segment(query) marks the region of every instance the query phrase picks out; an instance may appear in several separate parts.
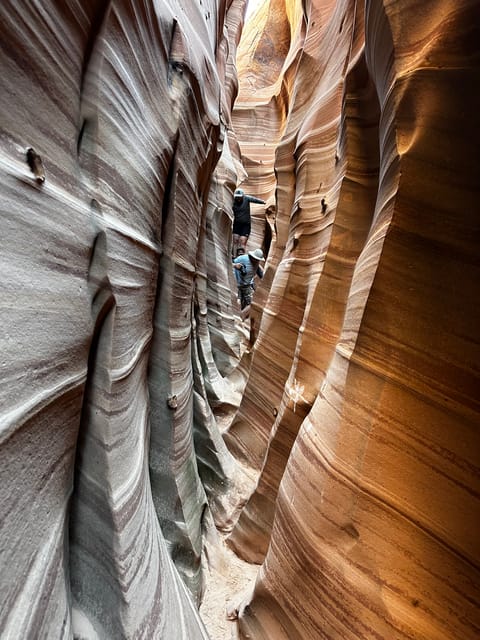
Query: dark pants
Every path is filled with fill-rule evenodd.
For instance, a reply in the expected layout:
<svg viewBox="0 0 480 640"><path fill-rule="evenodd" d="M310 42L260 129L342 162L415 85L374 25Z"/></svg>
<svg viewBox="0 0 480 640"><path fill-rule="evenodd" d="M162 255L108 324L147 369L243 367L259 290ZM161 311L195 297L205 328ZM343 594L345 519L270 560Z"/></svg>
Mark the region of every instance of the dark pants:
<svg viewBox="0 0 480 640"><path fill-rule="evenodd" d="M250 235L251 227L251 223L249 222L238 222L234 221L233 228L233 234L235 234L240 236L244 236L248 237Z"/></svg>

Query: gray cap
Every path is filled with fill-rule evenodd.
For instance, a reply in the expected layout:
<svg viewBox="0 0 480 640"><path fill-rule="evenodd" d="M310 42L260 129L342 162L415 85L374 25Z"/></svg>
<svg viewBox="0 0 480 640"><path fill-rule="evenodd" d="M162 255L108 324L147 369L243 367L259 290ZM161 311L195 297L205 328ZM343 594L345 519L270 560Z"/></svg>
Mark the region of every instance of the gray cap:
<svg viewBox="0 0 480 640"><path fill-rule="evenodd" d="M254 259L260 261L265 261L262 250L259 248L250 251L249 250L248 255Z"/></svg>
<svg viewBox="0 0 480 640"><path fill-rule="evenodd" d="M239 189L236 189L234 193L234 197L243 197L244 195L244 191L242 189L238 188Z"/></svg>

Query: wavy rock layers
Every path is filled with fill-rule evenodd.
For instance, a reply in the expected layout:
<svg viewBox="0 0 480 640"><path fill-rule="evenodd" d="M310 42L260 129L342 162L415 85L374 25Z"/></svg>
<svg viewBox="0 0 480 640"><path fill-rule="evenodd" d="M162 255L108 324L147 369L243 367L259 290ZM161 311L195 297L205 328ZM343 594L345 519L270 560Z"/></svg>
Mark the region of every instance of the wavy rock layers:
<svg viewBox="0 0 480 640"><path fill-rule="evenodd" d="M289 72L296 66L294 44L299 50L302 44L301 13L293 4L279 0L260 6L253 20L248 23L240 45L238 57L240 90L232 118L233 124L242 149L242 158L249 174L248 191L267 198L275 188L274 166L276 150L285 130L289 96L288 85ZM275 336L269 348L256 349L256 365L251 371L251 376L237 416L226 434L226 441L236 457L257 469L261 466L267 436L261 428L270 428L273 414L280 401L289 366L288 349L292 348L302 316L293 318L291 333L283 323L283 336ZM268 268L264 279L255 294L253 323L257 321L259 308L265 300L272 281L272 275L282 256L288 231L288 220L275 213L275 206L270 206L266 222L252 212L252 234L248 246L263 245L268 255ZM276 305L270 303L271 315L274 319L280 312L283 299L276 299ZM269 56L273 59L264 78L265 60ZM266 34L264 43L259 33L260 26ZM277 191L276 206L281 208L281 200ZM281 36L275 39L271 35L273 30ZM271 291L270 301L275 300L275 292ZM257 428L249 428L252 418ZM268 353L262 364L258 359ZM266 328L263 335L270 335ZM285 372L281 365L285 361ZM285 46L292 41L292 47ZM249 65L249 53L252 59Z"/></svg>
<svg viewBox="0 0 480 640"><path fill-rule="evenodd" d="M225 204L237 179L232 155L224 154L222 171L211 181L224 143L225 128L236 89L233 58L243 2L157 3L77 1L23 6L7 1L0 6L0 55L2 270L5 284L1 301L2 353L0 456L1 471L0 514L2 550L0 635L4 638L194 638L207 637L194 605L203 591L200 567L204 533L212 526L205 493L215 494L214 516L222 517L222 496L236 465L219 434L215 412L225 415L239 405L238 393L224 379L239 354L227 286L230 269L227 249L216 265L206 254L230 226ZM210 327L216 324L206 311L216 295L225 337L210 341Z"/></svg>
<svg viewBox="0 0 480 640"><path fill-rule="evenodd" d="M478 435L479 342L478 203L476 168L477 130L469 128L479 107L477 91L480 61L475 3L428 2L424 3L372 1L365 4L345 1L306 3L304 39L290 44L299 59L294 82L290 85L285 130L275 158L278 233L270 251L279 258L268 265L271 279L244 399L226 440L235 456L261 471L258 484L231 535L230 544L247 559L263 563L252 597L240 607L239 636L260 639L422 639L477 638L480 627L480 552L478 536L480 481Z"/></svg>
<svg viewBox="0 0 480 640"><path fill-rule="evenodd" d="M301 151L295 151L301 168L296 171L299 187L298 195L306 204L310 195L309 220L305 205L294 204L296 214L292 221L294 227L285 252L291 273L305 283L307 304L281 296L281 288L285 287L285 278L276 275L270 305L275 294L287 309L295 309L299 316L296 320L303 333L292 335L290 351L282 377L286 381L273 426L259 484L229 541L231 545L252 561L261 562L268 547L278 488L292 446L302 421L310 410L328 366L340 329L354 266L367 235L376 198L378 181L378 100L366 68L363 46L363 14L358 13L356 26L347 18L343 18L343 29L349 33L344 50L344 58L331 61L333 69L327 66L313 98L297 105L293 100L291 120L295 123L305 121L309 128L316 117L320 123L311 130L292 131L293 142L300 135L304 140ZM323 139L338 138L338 145L325 151L328 160L324 169L328 182L320 202L315 181L320 180L322 167L316 156L323 143L316 132L322 127ZM260 345L267 339L275 343L275 330L285 336L286 312L281 308L270 321L268 307L263 327L268 323L268 339L262 331ZM308 87L319 70L312 67L310 58L300 58L295 70ZM343 88L343 98L337 94L336 103L332 104L328 83L334 76ZM322 277L318 279L318 270L302 277L300 272L306 261L322 267ZM333 198L338 200L336 211L328 206L323 215L321 200L326 200L329 190L334 191ZM319 36L315 30L303 42L307 51ZM278 163L278 172L290 179L288 167ZM303 168L311 174L309 193L304 192L308 179ZM252 530L256 530L255 545L250 545ZM350 61L345 79L343 75L347 57ZM342 119L331 118L342 109ZM256 356L258 362L263 351L259 349ZM290 155L281 148L282 158ZM289 323L294 329L295 320Z"/></svg>
<svg viewBox="0 0 480 640"><path fill-rule="evenodd" d="M263 206L253 205L252 210L252 235L250 241L251 247L264 245L265 253L269 250L272 237L276 235L274 220L274 194L276 183L274 173L275 153L285 129L289 95L285 87L285 73L283 69L291 44L301 26L301 12L297 6L284 0L261 4L254 17L246 24L238 50L237 60L240 82L239 91L232 117L232 124L238 138L242 140L241 157L248 179L244 186L248 191L268 201L269 207L266 212L270 214L266 220Z"/></svg>

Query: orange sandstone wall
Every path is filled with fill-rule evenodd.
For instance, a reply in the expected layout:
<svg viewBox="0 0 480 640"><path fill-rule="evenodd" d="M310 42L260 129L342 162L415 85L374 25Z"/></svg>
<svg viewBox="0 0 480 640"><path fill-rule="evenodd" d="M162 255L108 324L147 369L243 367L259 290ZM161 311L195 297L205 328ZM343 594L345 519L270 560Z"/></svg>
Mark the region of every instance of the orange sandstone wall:
<svg viewBox="0 0 480 640"><path fill-rule="evenodd" d="M289 9L292 39L274 88L267 71L271 105L281 103L285 111L274 131L282 138L275 152L273 176L263 178L263 185L275 178L275 229L264 284L257 294L256 322L260 324L247 387L238 413L225 438L236 458L260 472L257 484L228 540L241 556L262 564L253 593L240 608L239 635L259 639L476 639L480 631L479 456L479 281L478 128L475 124L478 110L479 52L477 2L366 2L312 0ZM265 156L261 136L269 137L268 127L259 130L253 143L243 103L253 108L263 75L255 52L250 65L244 60L240 80L242 101L233 118L243 154L254 164ZM271 46L266 26L251 51ZM269 17L285 4L272 0ZM252 39L253 24L249 24L244 37ZM255 170L251 187L259 184ZM258 97L262 113L265 97Z"/></svg>

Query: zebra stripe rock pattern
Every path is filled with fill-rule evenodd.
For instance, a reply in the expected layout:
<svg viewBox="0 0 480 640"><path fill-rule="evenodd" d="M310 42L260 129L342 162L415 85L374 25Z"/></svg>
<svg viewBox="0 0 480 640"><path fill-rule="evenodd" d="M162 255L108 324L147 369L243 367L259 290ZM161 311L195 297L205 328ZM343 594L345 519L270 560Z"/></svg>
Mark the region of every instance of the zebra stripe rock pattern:
<svg viewBox="0 0 480 640"><path fill-rule="evenodd" d="M247 0L46 0L32 4L5 0L0 5L0 197L2 289L0 315L0 637L5 639L36 638L197 640L210 637L198 612L208 578L207 564L222 554L217 529L228 535L227 544L245 560L260 565L255 583L229 611L238 640L477 640L480 634L479 310L478 89L480 62L477 0L264 0L244 27ZM250 247L261 245L267 257L265 277L255 292L248 342L239 320L230 258L233 190L239 186L268 203L254 208Z"/></svg>
<svg viewBox="0 0 480 640"><path fill-rule="evenodd" d="M1 638L207 638L196 608L204 588L202 565L204 533L214 529L212 516L226 520L223 498L236 464L220 435L210 403L234 410L240 394L224 380L238 360L239 342L232 316L227 245L231 223L229 206L240 166L233 152L221 154L228 143L231 105L236 93L235 52L245 1L149 2L105 0L27 3L6 0L0 6L0 135L2 250L0 433ZM222 300L221 339L210 342L206 292ZM211 289L206 283L219 266L206 261L206 245L222 245L217 236L224 237L222 275Z"/></svg>
<svg viewBox="0 0 480 640"><path fill-rule="evenodd" d="M280 142L275 150L276 204L265 288L256 309L259 332L245 395L226 437L235 456L259 472L258 482L227 542L244 559L262 564L252 595L239 603L239 637L277 640L318 639L475 640L480 632L479 453L479 308L478 128L471 129L478 107L479 52L477 2L406 2L372 0L366 3L345 0L301 3L273 0L259 8L256 22L248 24L239 49L240 103L233 116L240 147L253 168L265 157L262 135L275 121ZM280 72L277 59L285 52L282 38L272 44L268 24L281 16L291 40ZM272 118L264 117L256 134L258 151L250 138L257 96L261 109L271 109ZM274 44L277 76L263 75L258 62Z"/></svg>

